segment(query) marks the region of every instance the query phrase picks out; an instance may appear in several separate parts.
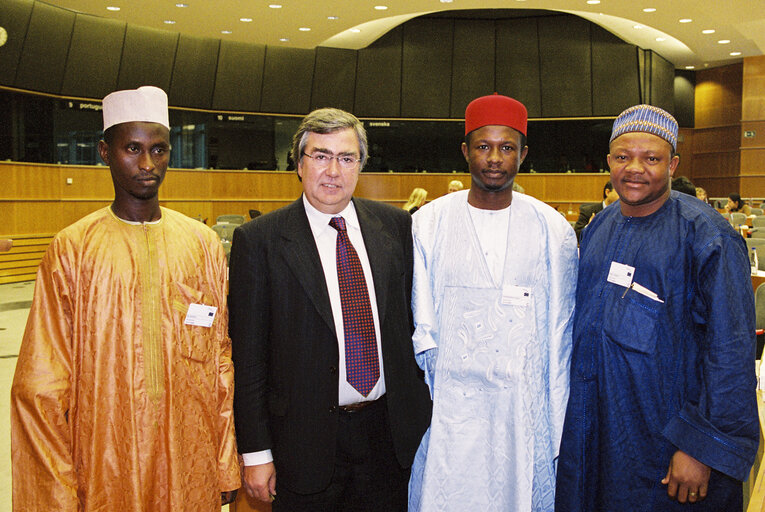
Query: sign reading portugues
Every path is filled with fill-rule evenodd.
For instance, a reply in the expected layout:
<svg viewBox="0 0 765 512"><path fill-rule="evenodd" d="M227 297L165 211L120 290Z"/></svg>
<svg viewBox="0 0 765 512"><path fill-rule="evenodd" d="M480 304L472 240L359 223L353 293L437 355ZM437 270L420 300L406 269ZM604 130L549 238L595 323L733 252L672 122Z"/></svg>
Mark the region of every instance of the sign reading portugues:
<svg viewBox="0 0 765 512"><path fill-rule="evenodd" d="M69 100L62 102L65 108L72 110L98 111L102 111L102 107L101 103L88 102L73 100Z"/></svg>

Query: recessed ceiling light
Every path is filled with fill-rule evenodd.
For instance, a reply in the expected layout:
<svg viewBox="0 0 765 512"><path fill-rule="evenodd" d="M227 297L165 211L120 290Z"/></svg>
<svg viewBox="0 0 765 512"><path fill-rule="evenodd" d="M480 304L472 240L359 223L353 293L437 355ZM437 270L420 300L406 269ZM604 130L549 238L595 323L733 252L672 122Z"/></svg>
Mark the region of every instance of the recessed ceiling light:
<svg viewBox="0 0 765 512"><path fill-rule="evenodd" d="M723 39L718 41L718 44L729 44L730 42L731 41L727 39Z"/></svg>
<svg viewBox="0 0 765 512"><path fill-rule="evenodd" d="M661 42L666 41L666 38L662 37L657 37L656 40L657 42Z"/></svg>
<svg viewBox="0 0 765 512"><path fill-rule="evenodd" d="M686 69L690 70L695 69L695 66L691 65L687 66L685 66L685 70Z"/></svg>
<svg viewBox="0 0 765 512"><path fill-rule="evenodd" d="M730 52L729 56L740 56L741 54L741 52L737 51L733 51L735 52Z"/></svg>
<svg viewBox="0 0 765 512"><path fill-rule="evenodd" d="M633 28L639 30L645 28L641 25L634 25Z"/></svg>
<svg viewBox="0 0 765 512"><path fill-rule="evenodd" d="M715 33L715 30L713 29L704 29L706 30L702 30L702 34L711 34Z"/></svg>
<svg viewBox="0 0 765 512"><path fill-rule="evenodd" d="M684 18L679 20L679 23L689 23L693 21L692 19L688 18Z"/></svg>
<svg viewBox="0 0 765 512"><path fill-rule="evenodd" d="M282 5L278 4L271 4L270 3L269 8L275 9L279 9L282 8Z"/></svg>
<svg viewBox="0 0 765 512"><path fill-rule="evenodd" d="M179 8L184 8L188 7L188 4L182 3L176 3L175 6Z"/></svg>
<svg viewBox="0 0 765 512"><path fill-rule="evenodd" d="M453 0L440 0L441 3L452 3Z"/></svg>
<svg viewBox="0 0 765 512"><path fill-rule="evenodd" d="M176 21L172 20L164 20L164 24L172 25L176 23Z"/></svg>
<svg viewBox="0 0 765 512"><path fill-rule="evenodd" d="M283 42L287 42L290 40L287 38L280 38L279 41Z"/></svg>
<svg viewBox="0 0 765 512"><path fill-rule="evenodd" d="M644 8L642 12L651 13L656 11L656 8Z"/></svg>
<svg viewBox="0 0 765 512"><path fill-rule="evenodd" d="M378 5L373 8L376 10L386 10L389 8L386 6L382 5Z"/></svg>
<svg viewBox="0 0 765 512"><path fill-rule="evenodd" d="M337 16L328 16L327 19L330 20L337 20L340 18Z"/></svg>
<svg viewBox="0 0 765 512"><path fill-rule="evenodd" d="M592 5L596 5L601 3L600 0L587 0L587 2L585 3Z"/></svg>
<svg viewBox="0 0 765 512"><path fill-rule="evenodd" d="M300 27L299 30L300 31L306 32L311 30L311 28L307 27Z"/></svg>
<svg viewBox="0 0 765 512"><path fill-rule="evenodd" d="M110 11L120 11L120 7L114 6L107 6L106 9Z"/></svg>
<svg viewBox="0 0 765 512"><path fill-rule="evenodd" d="M230 30L222 30L221 33L224 34L232 34L232 31Z"/></svg>
<svg viewBox="0 0 765 512"><path fill-rule="evenodd" d="M240 21L243 22L248 23L253 21L252 18L240 18Z"/></svg>
<svg viewBox="0 0 765 512"><path fill-rule="evenodd" d="M356 33L360 33L361 31L362 30L355 28L349 29L350 31L351 32Z"/></svg>

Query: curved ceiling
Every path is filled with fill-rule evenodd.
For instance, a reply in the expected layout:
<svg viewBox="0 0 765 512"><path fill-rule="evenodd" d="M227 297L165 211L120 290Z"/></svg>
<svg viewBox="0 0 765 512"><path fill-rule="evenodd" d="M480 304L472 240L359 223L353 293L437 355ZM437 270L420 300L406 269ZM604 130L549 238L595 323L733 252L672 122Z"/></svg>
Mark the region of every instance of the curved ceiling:
<svg viewBox="0 0 765 512"><path fill-rule="evenodd" d="M765 3L761 0L738 0L731 2L716 2L709 0L395 0L328 0L319 2L303 0L180 0L159 2L155 0L48 0L50 4L93 15L121 20L133 24L192 35L261 44L308 48L327 46L352 49L364 48L391 29L417 16L445 11L475 9L541 9L575 14L599 25L626 41L657 52L679 68L695 68L712 67L740 61L743 57L765 54Z"/></svg>

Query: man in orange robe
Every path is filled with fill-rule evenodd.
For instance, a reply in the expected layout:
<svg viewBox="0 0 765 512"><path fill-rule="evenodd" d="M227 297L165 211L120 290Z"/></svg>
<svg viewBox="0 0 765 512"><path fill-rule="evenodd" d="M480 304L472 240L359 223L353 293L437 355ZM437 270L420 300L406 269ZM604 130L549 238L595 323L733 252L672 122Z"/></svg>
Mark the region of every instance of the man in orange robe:
<svg viewBox="0 0 765 512"><path fill-rule="evenodd" d="M168 166L170 147L166 93L154 86L109 94L104 100L104 140L99 143L100 156L110 168L115 191L115 201L61 231L52 242L38 269L35 293L18 360L11 395L13 510L26 511L220 511L221 503L230 501L240 481L232 419L233 371L226 307L226 260L218 237L203 224L159 205L158 190Z"/></svg>

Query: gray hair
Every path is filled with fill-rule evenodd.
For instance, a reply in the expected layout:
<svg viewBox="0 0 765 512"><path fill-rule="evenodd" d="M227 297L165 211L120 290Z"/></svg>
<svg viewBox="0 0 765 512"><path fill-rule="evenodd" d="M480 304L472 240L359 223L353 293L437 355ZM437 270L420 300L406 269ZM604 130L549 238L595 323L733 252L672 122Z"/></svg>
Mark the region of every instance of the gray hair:
<svg viewBox="0 0 765 512"><path fill-rule="evenodd" d="M366 132L363 125L354 115L339 109L331 108L323 108L312 111L302 121L292 140L291 156L293 161L297 165L304 151L309 133L327 134L337 132L349 128L355 131L359 145L360 159L360 170L364 167L368 156L367 139Z"/></svg>

